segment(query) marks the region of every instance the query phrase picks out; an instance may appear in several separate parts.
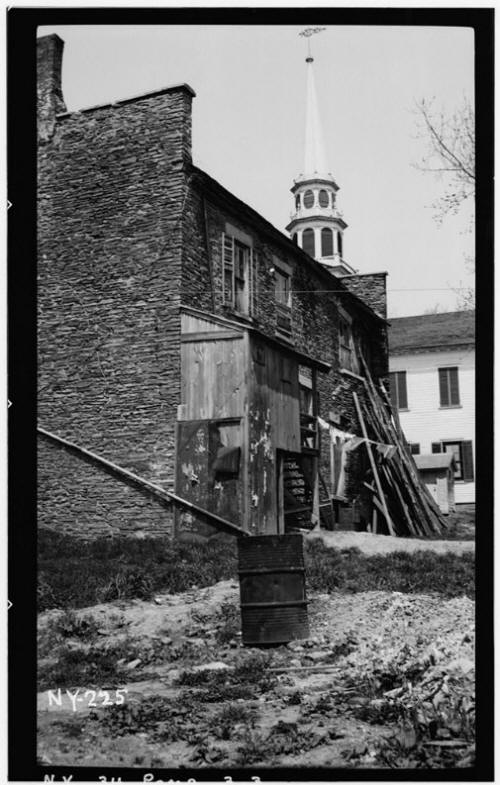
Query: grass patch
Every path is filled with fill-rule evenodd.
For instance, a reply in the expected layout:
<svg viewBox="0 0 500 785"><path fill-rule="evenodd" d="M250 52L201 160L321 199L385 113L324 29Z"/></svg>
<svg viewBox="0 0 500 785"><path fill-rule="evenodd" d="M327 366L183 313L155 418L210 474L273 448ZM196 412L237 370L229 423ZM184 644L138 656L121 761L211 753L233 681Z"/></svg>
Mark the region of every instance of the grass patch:
<svg viewBox="0 0 500 785"><path fill-rule="evenodd" d="M400 551L382 555L364 556L358 548L352 548L341 550L328 547L319 539L306 541L305 555L307 583L310 590L325 592L339 591L360 592L377 590L396 591L407 593L437 593L448 598L465 595L474 599L475 560L472 553L459 554L451 553L438 554L431 551L417 551L411 554Z"/></svg>
<svg viewBox="0 0 500 785"><path fill-rule="evenodd" d="M222 580L236 577L236 541L217 541L202 543L180 543L172 540L153 538L138 540L128 538L100 539L85 541L41 528L38 534L38 585L37 589L38 611L44 611L53 608L74 609L119 599L149 599L157 592L183 592L194 586L205 587Z"/></svg>

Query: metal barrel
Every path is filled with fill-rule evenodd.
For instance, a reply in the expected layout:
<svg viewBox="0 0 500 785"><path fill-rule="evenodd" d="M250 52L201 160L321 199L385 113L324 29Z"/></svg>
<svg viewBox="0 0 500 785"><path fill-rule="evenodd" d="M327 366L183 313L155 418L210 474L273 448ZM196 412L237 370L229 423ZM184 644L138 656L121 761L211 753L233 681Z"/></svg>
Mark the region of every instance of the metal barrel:
<svg viewBox="0 0 500 785"><path fill-rule="evenodd" d="M240 596L242 627L242 642L246 645L280 644L309 636L305 582L305 572L303 550L303 538L301 534L252 536L238 539L238 567L240 586Z"/></svg>

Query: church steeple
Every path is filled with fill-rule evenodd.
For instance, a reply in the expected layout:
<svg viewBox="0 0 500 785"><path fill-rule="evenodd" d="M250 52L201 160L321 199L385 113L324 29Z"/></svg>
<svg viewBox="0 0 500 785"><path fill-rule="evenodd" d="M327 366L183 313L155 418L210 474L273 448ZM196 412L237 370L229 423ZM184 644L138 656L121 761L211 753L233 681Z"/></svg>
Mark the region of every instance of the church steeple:
<svg viewBox="0 0 500 785"><path fill-rule="evenodd" d="M307 75L307 96L305 142L304 170L295 181L291 190L295 199L295 209L291 215L291 220L286 228L294 241L305 251L319 261L333 273L338 276L355 273L354 269L343 259L343 234L347 225L336 205L336 196L339 188L328 168L324 145L315 84L313 66L314 59L311 54L309 37L315 32L319 32L318 28L305 30L301 34L308 38Z"/></svg>

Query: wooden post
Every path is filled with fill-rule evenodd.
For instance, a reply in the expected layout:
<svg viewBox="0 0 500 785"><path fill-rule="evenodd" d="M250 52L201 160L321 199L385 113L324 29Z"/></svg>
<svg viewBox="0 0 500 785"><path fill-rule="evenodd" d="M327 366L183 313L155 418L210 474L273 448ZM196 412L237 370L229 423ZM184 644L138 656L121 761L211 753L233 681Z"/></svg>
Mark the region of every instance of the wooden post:
<svg viewBox="0 0 500 785"><path fill-rule="evenodd" d="M395 536L395 529L389 513L384 495L382 489L375 460L373 456L360 405L356 392L352 393L356 408L363 435L366 440L366 444L370 462L383 512L388 524L389 530L392 536Z"/></svg>

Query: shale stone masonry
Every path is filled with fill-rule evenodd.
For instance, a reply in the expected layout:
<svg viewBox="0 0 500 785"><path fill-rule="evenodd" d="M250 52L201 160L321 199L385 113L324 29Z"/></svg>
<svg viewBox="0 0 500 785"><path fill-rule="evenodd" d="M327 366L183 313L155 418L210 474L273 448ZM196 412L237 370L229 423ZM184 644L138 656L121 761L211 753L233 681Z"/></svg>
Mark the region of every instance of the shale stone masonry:
<svg viewBox="0 0 500 785"><path fill-rule="evenodd" d="M48 118L48 107L57 110L61 83L54 73L61 60L54 55L55 40L39 42L43 57L49 52L52 61L39 72L41 80L42 120L40 126L38 197L38 306L39 384L38 417L40 426L168 489L173 485L176 411L180 396L180 326L179 317L182 233L181 214L185 190L185 169L191 157L191 89L183 84L136 100ZM123 482L105 477L107 510L113 507L111 488L114 492L115 517L125 531L135 528L140 507L144 528L171 531L171 513L138 497L138 504L126 504ZM41 496L40 522L55 521L60 529L73 528L77 514L81 533L97 526L94 509L77 503L68 493ZM59 476L63 488L69 483L61 450L44 448L40 465L43 475L50 472L53 489ZM79 482L90 490L97 473L84 463L78 472ZM46 129L54 124L50 140Z"/></svg>

